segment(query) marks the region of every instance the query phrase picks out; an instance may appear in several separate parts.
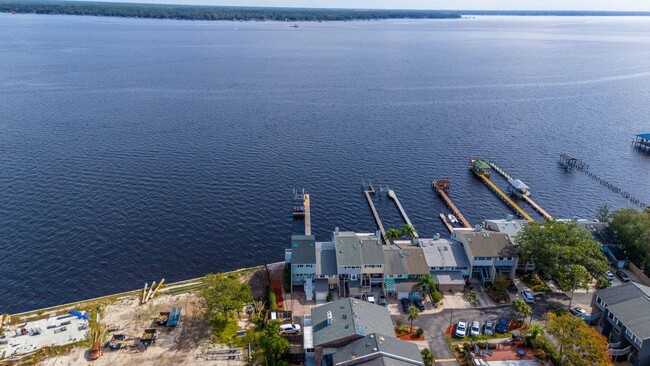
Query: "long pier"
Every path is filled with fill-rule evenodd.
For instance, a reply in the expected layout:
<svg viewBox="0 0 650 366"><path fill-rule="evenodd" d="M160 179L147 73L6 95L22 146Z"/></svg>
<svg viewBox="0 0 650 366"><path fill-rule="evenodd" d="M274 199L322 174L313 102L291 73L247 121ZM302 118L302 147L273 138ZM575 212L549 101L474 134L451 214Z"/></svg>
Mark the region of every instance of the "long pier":
<svg viewBox="0 0 650 366"><path fill-rule="evenodd" d="M464 227L468 228L472 228L472 226L457 208L450 198L448 196L445 192L449 189L450 183L448 180L432 180L432 186L438 193L446 204L452 211L455 216L460 220ZM448 230L451 225L448 224L445 219L444 221L446 225L448 225Z"/></svg>
<svg viewBox="0 0 650 366"><path fill-rule="evenodd" d="M407 225L408 225L412 228L415 228L414 227L411 222L401 204L394 190L390 189L388 191L388 196L395 201L396 204L401 214L403 219ZM419 238L419 237L416 231L414 229L413 234L414 238Z"/></svg>
<svg viewBox="0 0 650 366"><path fill-rule="evenodd" d="M308 235L307 236L311 235L311 224L310 203L310 195L306 193L305 195L304 193L304 213L305 235Z"/></svg>
<svg viewBox="0 0 650 366"><path fill-rule="evenodd" d="M486 174L480 174L475 171L471 169L475 174L485 182L488 186L492 190L512 208L520 215L525 219L531 222L536 221L529 215L518 205L506 194L493 183Z"/></svg>
<svg viewBox="0 0 650 366"><path fill-rule="evenodd" d="M385 244L390 243L387 237L382 223L370 195L375 193L374 185L370 184L368 189L364 189L364 193L373 215L381 234Z"/></svg>
<svg viewBox="0 0 650 366"><path fill-rule="evenodd" d="M535 202L532 200L528 194L522 194L521 197L538 212L545 218L549 220L554 218L549 214ZM489 162L490 167L492 167L492 170L496 172L502 176L509 181L514 179L494 162Z"/></svg>

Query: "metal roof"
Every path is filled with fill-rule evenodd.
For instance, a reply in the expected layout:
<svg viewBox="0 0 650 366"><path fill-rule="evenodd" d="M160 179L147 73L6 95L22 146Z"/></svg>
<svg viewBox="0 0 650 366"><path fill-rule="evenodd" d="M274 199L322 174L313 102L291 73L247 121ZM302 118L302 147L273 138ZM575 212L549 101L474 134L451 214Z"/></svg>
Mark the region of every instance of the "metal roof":
<svg viewBox="0 0 650 366"><path fill-rule="evenodd" d="M465 281L463 276L460 271L441 271L443 272L438 272L434 274L434 280L437 284L448 285L464 285Z"/></svg>
<svg viewBox="0 0 650 366"><path fill-rule="evenodd" d="M321 275L338 275L336 257L336 252L334 246L331 242L317 242L316 245L315 256L316 254L316 274Z"/></svg>
<svg viewBox="0 0 650 366"><path fill-rule="evenodd" d="M390 334L394 332L393 324L387 308L364 301L350 298L340 300L328 303L312 308L311 315L313 326L313 332L314 346L324 346L333 345L340 341L356 335L360 337L373 333ZM327 313L331 311L332 319L331 324L327 324Z"/></svg>
<svg viewBox="0 0 650 366"><path fill-rule="evenodd" d="M316 264L315 251L315 240L314 236L296 235L291 236L291 264Z"/></svg>
<svg viewBox="0 0 650 366"><path fill-rule="evenodd" d="M509 185L510 184L515 188L521 190L527 190L530 188L525 183L518 179L512 179L508 180Z"/></svg>
<svg viewBox="0 0 650 366"><path fill-rule="evenodd" d="M476 160L474 161L474 165L476 168L483 169L490 169L490 167L488 164L481 160Z"/></svg>
<svg viewBox="0 0 650 366"><path fill-rule="evenodd" d="M560 156L566 160L578 160L575 158L571 155L567 153L562 153Z"/></svg>
<svg viewBox="0 0 650 366"><path fill-rule="evenodd" d="M646 134L641 134L635 135L638 137L648 140L650 140L650 133L644 133Z"/></svg>

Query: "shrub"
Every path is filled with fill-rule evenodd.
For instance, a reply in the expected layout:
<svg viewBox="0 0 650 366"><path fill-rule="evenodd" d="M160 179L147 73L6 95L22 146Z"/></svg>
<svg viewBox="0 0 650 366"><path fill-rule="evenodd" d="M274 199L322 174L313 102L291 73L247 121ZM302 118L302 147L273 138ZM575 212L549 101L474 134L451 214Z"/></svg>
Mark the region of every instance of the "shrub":
<svg viewBox="0 0 650 366"><path fill-rule="evenodd" d="M422 328L418 328L416 332L416 335L418 338L423 336L424 333L424 329Z"/></svg>
<svg viewBox="0 0 650 366"><path fill-rule="evenodd" d="M435 304L439 303L444 297L444 296L441 292L436 289L436 290L433 291L430 296L432 303Z"/></svg>
<svg viewBox="0 0 650 366"><path fill-rule="evenodd" d="M397 329L397 333L399 334L410 333L410 328L406 326L399 326Z"/></svg>
<svg viewBox="0 0 650 366"><path fill-rule="evenodd" d="M331 293L329 291L326 297L326 301L328 302L332 302L333 301L333 297Z"/></svg>

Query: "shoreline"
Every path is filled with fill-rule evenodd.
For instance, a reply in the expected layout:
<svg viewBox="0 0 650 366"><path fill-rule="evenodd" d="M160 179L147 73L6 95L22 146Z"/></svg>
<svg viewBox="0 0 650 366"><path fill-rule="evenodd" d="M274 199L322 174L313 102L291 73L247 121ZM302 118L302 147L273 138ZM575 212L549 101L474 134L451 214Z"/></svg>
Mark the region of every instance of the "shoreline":
<svg viewBox="0 0 650 366"><path fill-rule="evenodd" d="M117 300L124 297L139 295L144 290L140 288L132 290L91 298L81 300L67 303L59 304L43 308L34 309L17 313L6 313L12 317L20 317L21 319L45 316L49 313L58 311L67 310L79 307L80 308L86 304L108 300ZM165 283L159 291L159 295L163 295L175 289L181 289L181 292L173 292L178 293L190 292L200 287L201 283L208 274L204 275L205 276L175 282ZM231 274L239 272L247 272L263 268L264 264L260 265L241 268L230 271L220 272L214 272L221 274ZM269 267L286 263L283 261L265 264ZM2 314L0 315L1 320Z"/></svg>

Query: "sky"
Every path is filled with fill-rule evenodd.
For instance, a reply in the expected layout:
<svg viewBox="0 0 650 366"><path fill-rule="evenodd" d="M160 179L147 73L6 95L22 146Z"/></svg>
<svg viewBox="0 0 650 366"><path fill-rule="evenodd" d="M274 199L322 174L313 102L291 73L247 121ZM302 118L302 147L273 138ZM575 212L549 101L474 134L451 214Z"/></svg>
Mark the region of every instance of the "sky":
<svg viewBox="0 0 650 366"><path fill-rule="evenodd" d="M250 6L289 7L318 8L361 8L394 9L469 10L577 10L600 11L650 11L650 0L109 0L107 1L149 3L184 4L209 5Z"/></svg>

